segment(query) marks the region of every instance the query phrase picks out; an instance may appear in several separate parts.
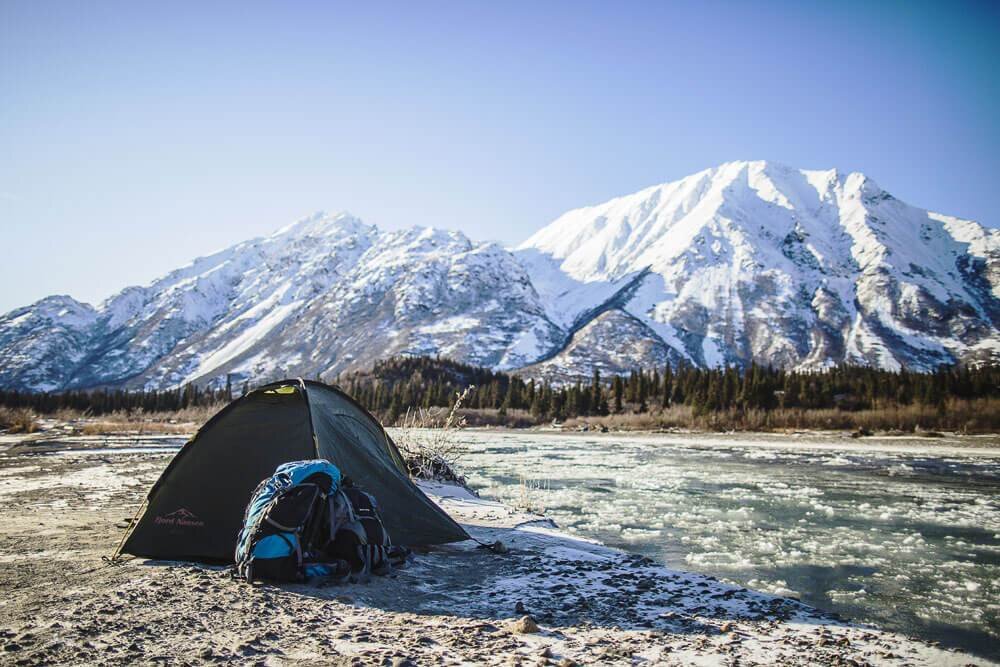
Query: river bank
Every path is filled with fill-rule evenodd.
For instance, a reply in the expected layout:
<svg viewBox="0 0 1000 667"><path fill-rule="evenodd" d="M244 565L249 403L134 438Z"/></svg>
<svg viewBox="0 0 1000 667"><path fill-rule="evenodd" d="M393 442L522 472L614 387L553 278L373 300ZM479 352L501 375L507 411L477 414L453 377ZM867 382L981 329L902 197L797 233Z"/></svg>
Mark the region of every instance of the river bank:
<svg viewBox="0 0 1000 667"><path fill-rule="evenodd" d="M840 427L819 426L809 427L786 426L752 429L702 428L674 425L666 426L640 419L641 415L577 418L563 422L536 422L524 418L515 411L502 420L492 415L484 419L480 411L460 411L459 418L474 417L466 421L463 430L472 431L530 433L535 432L574 435L616 434L630 436L756 436L775 437L783 440L808 438L812 436L852 439L862 443L921 443L927 447L1000 447L1000 432L967 432L950 430L900 429L871 430L851 425ZM142 414L114 414L97 417L78 415L42 416L25 413L16 428L0 429L0 444L68 437L190 436L218 410L214 408L194 410L182 413ZM430 417L409 425L404 420L388 429L442 429L448 413L442 409Z"/></svg>
<svg viewBox="0 0 1000 667"><path fill-rule="evenodd" d="M392 577L339 586L250 586L231 580L225 570L184 563L164 563L133 559L117 567L103 563L150 483L154 481L182 440L177 438L91 438L5 447L0 460L0 500L5 506L5 521L0 529L0 582L6 595L0 605L0 639L6 660L17 664L172 662L204 663L228 661L267 664L301 664L322 661L338 664L631 664L642 659L665 664L723 664L737 658L745 664L901 664L990 664L981 660L892 633L843 621L793 600L722 583L714 578L668 569L649 560L563 533L541 518L472 495L456 486L426 485L427 492L481 541L503 540L509 553L494 554L469 543L424 550Z"/></svg>

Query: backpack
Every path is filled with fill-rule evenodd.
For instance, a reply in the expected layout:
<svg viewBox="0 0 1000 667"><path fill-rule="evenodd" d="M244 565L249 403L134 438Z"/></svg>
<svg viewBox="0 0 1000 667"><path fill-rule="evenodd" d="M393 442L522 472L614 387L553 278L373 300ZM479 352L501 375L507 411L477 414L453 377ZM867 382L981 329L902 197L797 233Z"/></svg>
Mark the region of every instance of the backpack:
<svg viewBox="0 0 1000 667"><path fill-rule="evenodd" d="M333 538L324 550L327 557L348 562L352 573L384 575L395 565L403 564L409 551L401 547L394 547L383 523L376 500L373 496L354 486L344 486L335 496L333 502Z"/></svg>
<svg viewBox="0 0 1000 667"><path fill-rule="evenodd" d="M237 575L249 581L259 578L280 581L303 581L306 577L337 573L337 563L323 563L322 548L328 543L332 530L329 498L338 492L342 476L337 467L325 460L306 460L286 463L278 467L273 475L260 483L252 495L245 513L243 527L238 538L235 555Z"/></svg>

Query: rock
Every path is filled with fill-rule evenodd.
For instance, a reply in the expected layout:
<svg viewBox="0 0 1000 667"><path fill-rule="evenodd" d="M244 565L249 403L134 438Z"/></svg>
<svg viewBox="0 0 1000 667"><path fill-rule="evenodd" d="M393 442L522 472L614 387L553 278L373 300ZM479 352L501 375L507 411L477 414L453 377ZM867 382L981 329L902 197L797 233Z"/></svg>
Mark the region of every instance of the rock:
<svg viewBox="0 0 1000 667"><path fill-rule="evenodd" d="M734 628L733 624L730 622L726 622L720 627L720 631L724 633L731 632Z"/></svg>
<svg viewBox="0 0 1000 667"><path fill-rule="evenodd" d="M416 667L416 664L409 658L398 657L393 659L392 663L392 667Z"/></svg>
<svg viewBox="0 0 1000 667"><path fill-rule="evenodd" d="M519 634L530 634L540 632L540 629L535 620L530 615L526 615L518 619L511 622L509 627L512 632Z"/></svg>
<svg viewBox="0 0 1000 667"><path fill-rule="evenodd" d="M626 647L619 645L614 645L606 648L600 654L603 658L610 660L626 660L631 661L634 653Z"/></svg>
<svg viewBox="0 0 1000 667"><path fill-rule="evenodd" d="M559 667L577 667L578 663L568 657L564 657L558 663Z"/></svg>
<svg viewBox="0 0 1000 667"><path fill-rule="evenodd" d="M525 614L526 610L525 606L522 601L518 601L515 606L515 612L521 614Z"/></svg>

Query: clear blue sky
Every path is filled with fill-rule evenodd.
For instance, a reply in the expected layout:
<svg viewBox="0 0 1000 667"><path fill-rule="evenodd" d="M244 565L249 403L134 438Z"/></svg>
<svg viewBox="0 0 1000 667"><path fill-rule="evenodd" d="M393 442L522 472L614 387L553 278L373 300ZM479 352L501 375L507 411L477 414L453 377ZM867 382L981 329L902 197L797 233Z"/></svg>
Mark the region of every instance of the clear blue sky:
<svg viewBox="0 0 1000 667"><path fill-rule="evenodd" d="M567 209L597 202L734 159L770 159L805 168L863 170L900 198L920 206L1000 226L1000 111L1000 3L820 2L563 2L349 3L49 2L4 0L0 5L0 223L4 250L0 264L0 312L56 292L95 302L129 284L146 282L194 257L272 230L316 210L347 210L386 229L425 224L462 230L473 238L517 242Z"/></svg>

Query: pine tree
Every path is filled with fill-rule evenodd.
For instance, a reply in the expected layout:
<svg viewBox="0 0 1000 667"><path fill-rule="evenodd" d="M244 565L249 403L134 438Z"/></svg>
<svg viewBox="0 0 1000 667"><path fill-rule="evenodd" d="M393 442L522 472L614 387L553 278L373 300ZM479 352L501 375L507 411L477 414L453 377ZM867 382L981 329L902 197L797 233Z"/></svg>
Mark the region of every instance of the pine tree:
<svg viewBox="0 0 1000 667"><path fill-rule="evenodd" d="M640 368L638 371L638 379L637 396L639 404L639 412L642 413L646 412L647 408L647 400L649 388L649 382L644 371Z"/></svg>
<svg viewBox="0 0 1000 667"><path fill-rule="evenodd" d="M590 407L592 412L601 413L601 407L604 402L601 386L600 373L599 369L595 368L593 372L593 376L591 388Z"/></svg>
<svg viewBox="0 0 1000 667"><path fill-rule="evenodd" d="M663 377L663 384L661 396L661 405L664 409L670 407L673 388L673 374L669 363L665 367Z"/></svg>

